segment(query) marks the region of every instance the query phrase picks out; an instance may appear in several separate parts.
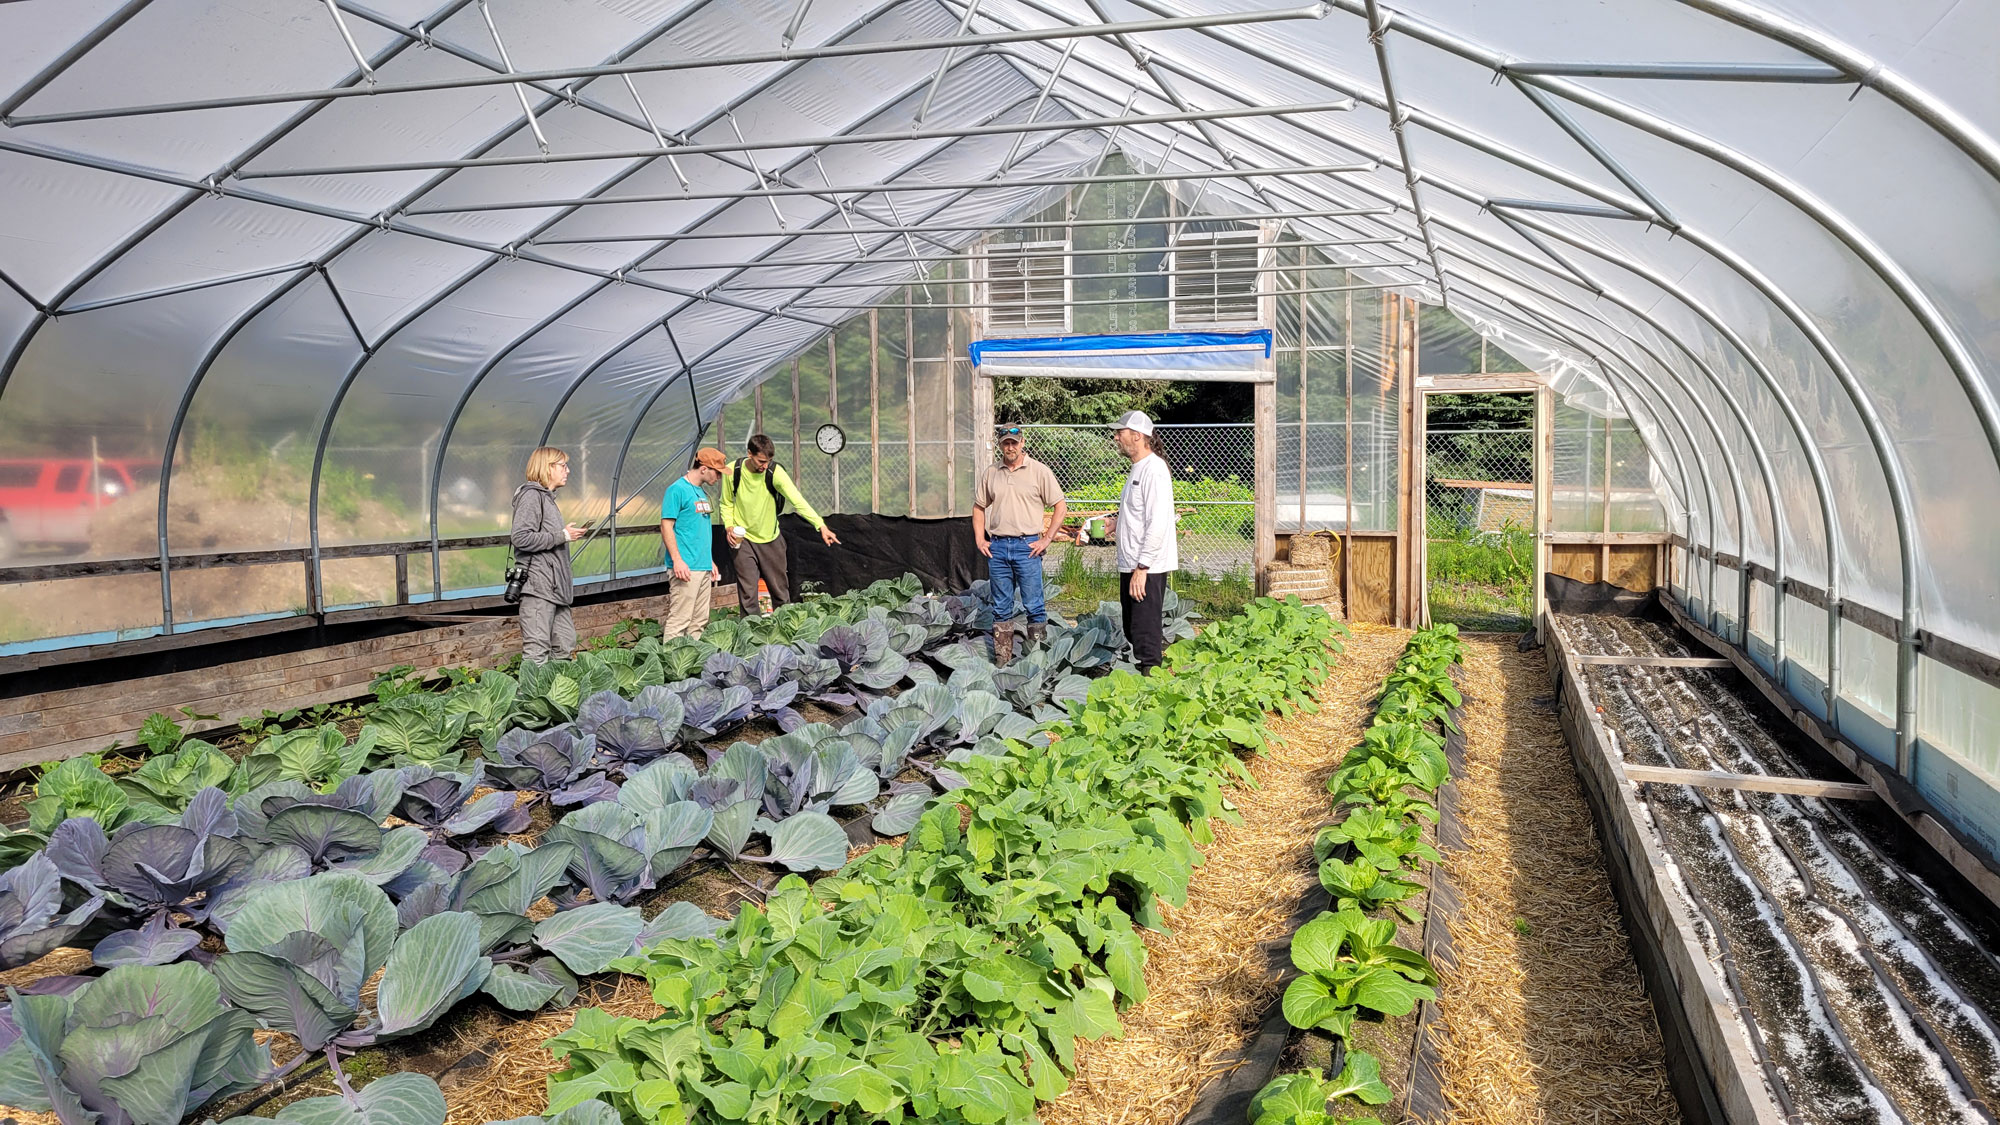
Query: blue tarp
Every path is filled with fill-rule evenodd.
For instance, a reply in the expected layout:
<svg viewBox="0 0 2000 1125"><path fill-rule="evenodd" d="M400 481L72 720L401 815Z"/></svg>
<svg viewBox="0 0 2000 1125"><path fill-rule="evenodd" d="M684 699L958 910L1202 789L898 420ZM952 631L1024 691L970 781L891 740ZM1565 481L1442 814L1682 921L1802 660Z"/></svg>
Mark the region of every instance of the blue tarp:
<svg viewBox="0 0 2000 1125"><path fill-rule="evenodd" d="M1015 357L1054 357L1086 353L1140 354L1234 350L1260 347L1265 358L1271 357L1274 335L1270 329L1243 332L1173 332L1138 334L1084 335L1034 338L1003 338L974 341L969 345L969 355L976 367L987 355L1006 354Z"/></svg>

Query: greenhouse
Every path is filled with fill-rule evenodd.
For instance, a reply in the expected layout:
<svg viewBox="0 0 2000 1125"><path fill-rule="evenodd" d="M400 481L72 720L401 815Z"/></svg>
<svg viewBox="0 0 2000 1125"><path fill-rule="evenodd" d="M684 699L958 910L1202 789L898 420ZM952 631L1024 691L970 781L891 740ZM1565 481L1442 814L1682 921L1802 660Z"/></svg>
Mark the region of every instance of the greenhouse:
<svg viewBox="0 0 2000 1125"><path fill-rule="evenodd" d="M0 1125L632 1125L1552 1123L1995 1123L2000 1105L2000 16L1991 4L1713 0L123 0L7 0L0 33Z"/></svg>

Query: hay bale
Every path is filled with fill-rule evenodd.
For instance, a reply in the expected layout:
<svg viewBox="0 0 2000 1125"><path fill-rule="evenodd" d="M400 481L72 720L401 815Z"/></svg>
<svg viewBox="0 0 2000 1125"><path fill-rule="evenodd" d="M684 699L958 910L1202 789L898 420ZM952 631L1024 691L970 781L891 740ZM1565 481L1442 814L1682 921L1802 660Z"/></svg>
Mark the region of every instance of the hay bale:
<svg viewBox="0 0 2000 1125"><path fill-rule="evenodd" d="M1293 535L1290 540L1290 564L1298 568L1330 568L1336 548L1337 541L1331 532L1321 531L1305 534Z"/></svg>
<svg viewBox="0 0 2000 1125"><path fill-rule="evenodd" d="M1292 595L1309 604L1326 604L1338 598L1338 585L1332 572L1324 567L1309 567L1272 563L1266 567L1266 590L1271 597L1280 598Z"/></svg>

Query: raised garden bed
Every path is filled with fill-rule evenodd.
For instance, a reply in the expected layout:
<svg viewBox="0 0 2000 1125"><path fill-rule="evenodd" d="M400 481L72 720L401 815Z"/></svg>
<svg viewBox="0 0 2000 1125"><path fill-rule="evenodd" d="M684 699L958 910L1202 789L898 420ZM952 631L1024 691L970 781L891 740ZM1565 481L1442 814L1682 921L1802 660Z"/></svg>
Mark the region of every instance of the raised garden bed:
<svg viewBox="0 0 2000 1125"><path fill-rule="evenodd" d="M1682 933L1719 970L1708 988L1666 987L1698 1042L1707 1084L1721 1103L1763 1103L1760 1113L1806 1121L1989 1121L2000 1076L2000 1041L1991 1013L2000 1010L2000 926L1976 895L1879 802L1647 781L1622 783L1641 819L1635 827L1662 856ZM1561 645L1580 654L1640 659L1628 664L1571 664L1586 707L1614 768L1628 764L1786 778L1843 780L1838 765L1746 690L1734 671L1654 664L1652 657L1690 657L1694 649L1672 626L1644 618L1573 616L1560 619ZM1719 1019L1730 1035L1704 1033L1703 1022Z"/></svg>

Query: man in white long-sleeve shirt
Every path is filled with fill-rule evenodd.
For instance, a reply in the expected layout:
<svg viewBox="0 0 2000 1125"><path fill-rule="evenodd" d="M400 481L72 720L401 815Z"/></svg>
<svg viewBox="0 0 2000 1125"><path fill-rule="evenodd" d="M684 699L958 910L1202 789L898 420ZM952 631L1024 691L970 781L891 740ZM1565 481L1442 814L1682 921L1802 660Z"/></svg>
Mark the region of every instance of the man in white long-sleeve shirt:
<svg viewBox="0 0 2000 1125"><path fill-rule="evenodd" d="M1116 562L1121 575L1120 597L1125 632L1134 649L1134 659L1142 675L1160 665L1163 643L1163 603L1168 573L1178 568L1176 520L1170 471L1160 454L1151 419L1141 411L1131 411L1119 420L1112 439L1133 464L1120 497L1116 527Z"/></svg>

